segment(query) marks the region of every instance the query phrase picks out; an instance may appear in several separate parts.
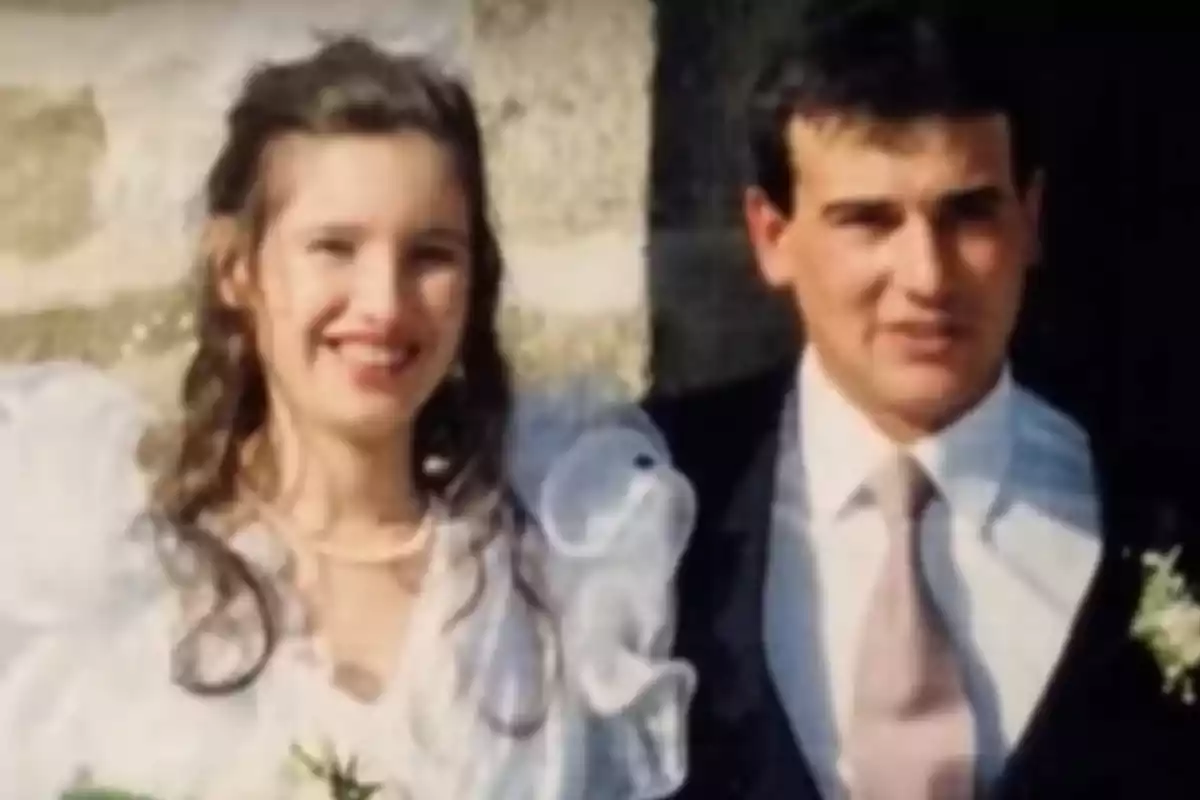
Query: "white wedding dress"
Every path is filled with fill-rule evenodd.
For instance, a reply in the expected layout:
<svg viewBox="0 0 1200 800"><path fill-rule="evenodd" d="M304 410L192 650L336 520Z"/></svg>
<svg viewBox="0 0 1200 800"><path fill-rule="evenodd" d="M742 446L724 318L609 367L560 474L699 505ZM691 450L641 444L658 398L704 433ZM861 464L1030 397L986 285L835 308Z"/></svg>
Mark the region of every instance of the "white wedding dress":
<svg viewBox="0 0 1200 800"><path fill-rule="evenodd" d="M474 585L475 573L449 557L468 535L465 524L446 518L437 525L434 561L409 625L402 657L381 698L363 704L332 686L319 648L298 628L287 632L267 669L248 690L210 699L187 693L171 681L170 654L179 634L177 596L166 581L149 536L135 524L145 506L145 488L133 452L150 416L134 395L105 374L79 365L58 363L0 369L0 799L55 800L81 781L159 800L269 800L333 796L327 784L297 763L294 747L319 757L328 747L342 765L354 758L358 780L380 786L373 800L576 800L665 797L681 784L686 768L685 717L696 679L690 665L670 659L672 579L694 517L693 493L671 466L652 428L637 416L600 420L550 400L522 399L511 458L516 485L541 522L548 605L556 620L561 664L540 729L523 739L489 725L479 708L515 711L538 673L503 542L489 544L484 596L474 612L457 625L445 626ZM232 543L260 569L274 571L285 556L272 536L247 528Z"/></svg>

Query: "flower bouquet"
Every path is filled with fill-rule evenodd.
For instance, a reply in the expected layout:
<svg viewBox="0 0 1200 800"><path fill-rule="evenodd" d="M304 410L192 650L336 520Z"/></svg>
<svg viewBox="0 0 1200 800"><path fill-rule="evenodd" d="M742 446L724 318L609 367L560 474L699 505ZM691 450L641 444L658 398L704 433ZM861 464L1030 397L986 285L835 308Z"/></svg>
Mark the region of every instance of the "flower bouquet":
<svg viewBox="0 0 1200 800"><path fill-rule="evenodd" d="M358 775L358 760L352 756L344 761L340 760L332 747L326 746L319 755L315 755L295 745L291 749L290 764L299 769L301 775L307 782L304 788L304 800L373 800L382 789L382 784L362 781ZM179 800L176 798L162 798L140 793L93 785L85 776L72 788L62 795L58 800Z"/></svg>

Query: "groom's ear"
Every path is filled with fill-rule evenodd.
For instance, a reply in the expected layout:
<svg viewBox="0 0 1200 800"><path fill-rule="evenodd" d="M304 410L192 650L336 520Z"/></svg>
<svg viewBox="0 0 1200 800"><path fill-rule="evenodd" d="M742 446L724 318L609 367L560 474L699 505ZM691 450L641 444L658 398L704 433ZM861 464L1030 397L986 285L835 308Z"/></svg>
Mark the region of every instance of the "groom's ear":
<svg viewBox="0 0 1200 800"><path fill-rule="evenodd" d="M1028 234L1029 250L1027 261L1035 264L1041 261L1042 255L1042 248L1040 235L1044 188L1044 172L1040 169L1035 171L1030 175L1021 191L1020 201L1026 220Z"/></svg>
<svg viewBox="0 0 1200 800"><path fill-rule="evenodd" d="M773 202L761 187L751 186L744 191L743 210L750 242L753 249L757 266L766 283L773 288L780 288L791 284L791 263L783 254L783 242L789 226L789 218Z"/></svg>

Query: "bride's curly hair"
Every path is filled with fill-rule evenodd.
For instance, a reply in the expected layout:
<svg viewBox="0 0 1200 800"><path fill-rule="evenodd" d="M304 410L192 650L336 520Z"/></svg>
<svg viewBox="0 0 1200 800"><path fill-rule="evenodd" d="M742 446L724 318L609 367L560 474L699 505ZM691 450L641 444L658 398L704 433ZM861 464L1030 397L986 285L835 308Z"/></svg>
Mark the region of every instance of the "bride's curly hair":
<svg viewBox="0 0 1200 800"><path fill-rule="evenodd" d="M232 694L251 685L268 665L283 631L275 582L230 546L229 536L208 520L236 505L247 443L267 425L267 390L253 330L245 313L223 300L219 287L240 255L253 261L270 220L263 175L264 154L272 142L287 134L332 135L419 131L435 139L453 155L469 206L472 274L458 369L440 385L415 419L413 461L418 491L439 501L453 515L478 521L469 560L476 570L475 590L447 626L468 616L483 596L486 578L482 553L498 537L508 537L515 582L539 631L546 631L547 616L517 541L529 526L529 515L509 488L505 466L506 435L512 402L510 371L500 348L496 325L503 264L490 216L480 128L472 99L463 84L423 57L390 54L359 38L331 40L310 58L262 66L251 73L227 118L227 138L206 179L208 230L201 240L196 268L196 349L181 385L183 417L154 485L152 510L167 566L184 590L196 590L205 599L201 612L177 645L174 668L177 682L198 695ZM234 606L250 608L252 653L233 673L207 678L197 664L203 638L210 635L228 636ZM541 711L524 722L510 721L506 726L518 732L538 727ZM543 634L537 641L550 652L555 646ZM426 468L436 458L439 469Z"/></svg>

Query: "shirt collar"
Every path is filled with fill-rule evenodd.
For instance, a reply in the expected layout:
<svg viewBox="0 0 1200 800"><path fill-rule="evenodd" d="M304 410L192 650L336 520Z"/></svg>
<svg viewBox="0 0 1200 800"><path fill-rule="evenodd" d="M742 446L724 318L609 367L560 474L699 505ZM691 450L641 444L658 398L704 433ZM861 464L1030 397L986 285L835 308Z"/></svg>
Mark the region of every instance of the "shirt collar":
<svg viewBox="0 0 1200 800"><path fill-rule="evenodd" d="M896 445L838 390L812 349L807 348L798 371L796 397L799 403L800 443L809 506L818 521L830 521L841 513ZM945 429L912 443L907 450L925 469L954 514L981 531L1001 491L1012 453L1012 410L1014 385L1007 366L996 386L976 406Z"/></svg>

